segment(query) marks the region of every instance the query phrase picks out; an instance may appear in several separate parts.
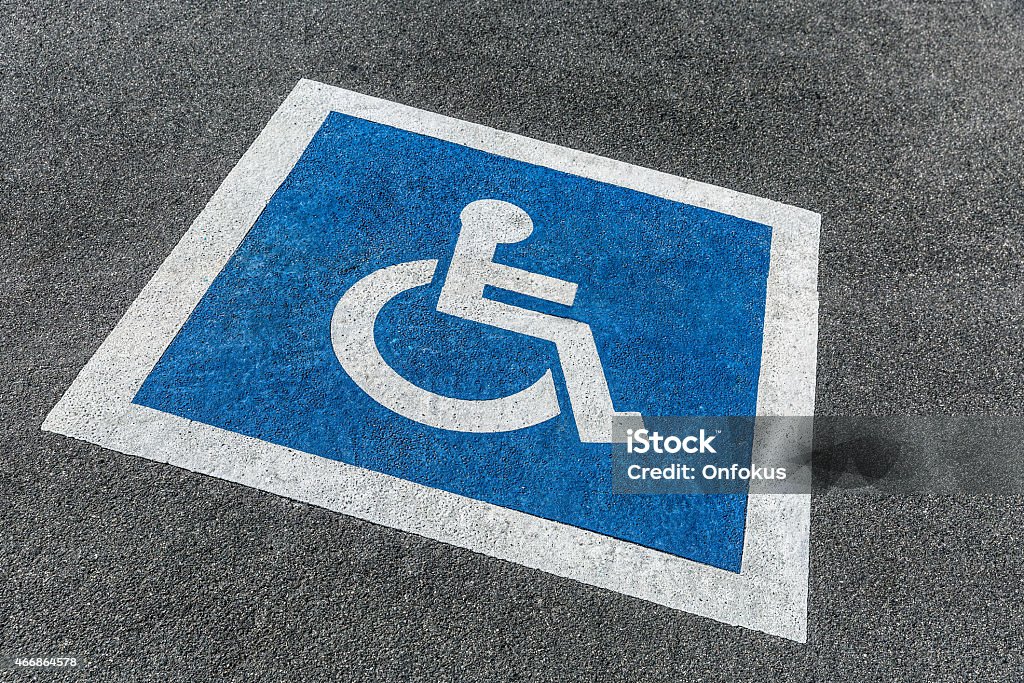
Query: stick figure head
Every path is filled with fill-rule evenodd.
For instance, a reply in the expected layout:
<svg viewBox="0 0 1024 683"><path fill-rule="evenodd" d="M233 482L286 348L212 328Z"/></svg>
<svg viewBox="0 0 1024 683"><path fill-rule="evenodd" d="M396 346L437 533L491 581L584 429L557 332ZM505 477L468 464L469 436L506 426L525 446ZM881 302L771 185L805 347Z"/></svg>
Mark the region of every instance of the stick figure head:
<svg viewBox="0 0 1024 683"><path fill-rule="evenodd" d="M524 210L510 203L498 200L487 199L472 202L463 209L460 215L463 234L470 233L492 243L508 244L520 242L531 235L533 228L532 219Z"/></svg>

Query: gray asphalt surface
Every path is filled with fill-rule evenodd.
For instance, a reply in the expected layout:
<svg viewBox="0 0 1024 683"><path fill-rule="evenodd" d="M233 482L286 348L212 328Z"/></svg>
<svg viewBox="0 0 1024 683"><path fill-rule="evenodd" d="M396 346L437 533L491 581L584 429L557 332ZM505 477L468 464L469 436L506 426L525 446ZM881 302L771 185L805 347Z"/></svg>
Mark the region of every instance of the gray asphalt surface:
<svg viewBox="0 0 1024 683"><path fill-rule="evenodd" d="M1017 681L1024 680L1021 498L880 496L834 489L813 499L810 642L804 646L705 620L215 480L39 431L43 419L297 80L304 77L785 202L823 213L818 414L1022 414L1024 362L1022 247L1024 242L1024 3L790 2L770 12L757 2L681 3L397 3L240 2L220 7L191 3L3 2L0 230L2 421L6 433L0 475L0 656L78 654L91 663L67 679L114 681L175 680L358 680ZM0 679L30 677L2 670Z"/></svg>

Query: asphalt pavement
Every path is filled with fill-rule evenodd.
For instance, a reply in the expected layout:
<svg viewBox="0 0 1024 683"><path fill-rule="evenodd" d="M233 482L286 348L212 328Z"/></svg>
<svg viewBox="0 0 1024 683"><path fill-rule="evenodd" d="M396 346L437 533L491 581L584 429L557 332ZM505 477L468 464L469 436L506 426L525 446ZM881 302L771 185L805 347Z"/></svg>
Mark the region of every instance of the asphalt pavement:
<svg viewBox="0 0 1024 683"><path fill-rule="evenodd" d="M298 79L307 78L798 206L822 213L817 415L1021 415L1024 402L1024 5L1018 0L974 3L788 2L777 8L742 0L716 3L264 3L3 3L0 241L0 416L7 438L0 464L0 656L78 655L88 662L79 672L38 674L39 680L354 680L1019 681L1024 679L1024 522L1020 497L896 495L836 489L814 496L808 643L803 645L681 613L192 473L39 431L44 418ZM30 677L0 670L0 680Z"/></svg>

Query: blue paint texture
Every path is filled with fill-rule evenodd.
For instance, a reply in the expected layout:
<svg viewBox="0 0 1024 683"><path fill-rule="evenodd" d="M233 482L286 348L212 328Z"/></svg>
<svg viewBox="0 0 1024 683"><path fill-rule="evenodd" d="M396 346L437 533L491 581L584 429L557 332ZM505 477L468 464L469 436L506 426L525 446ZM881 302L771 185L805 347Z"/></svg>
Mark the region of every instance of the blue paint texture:
<svg viewBox="0 0 1024 683"><path fill-rule="evenodd" d="M625 540L732 571L740 571L746 499L744 495L612 495L609 444L580 444L552 344L435 312L437 297L458 232L460 210L475 199L501 199L525 209L534 220L535 232L526 242L499 247L497 261L579 283L577 302L571 309L492 289L487 296L585 321L593 328L616 408L652 415L754 415L771 232L759 224L335 113L329 116L301 158L138 392L135 403L243 434ZM553 366L563 414L547 423L513 433L480 435L440 431L396 415L367 397L342 370L331 349L330 320L337 301L355 281L384 266L426 258L441 259L433 284L401 294L383 309L376 328L377 343L388 362L409 380L434 392L466 399L499 397L519 391Z"/></svg>

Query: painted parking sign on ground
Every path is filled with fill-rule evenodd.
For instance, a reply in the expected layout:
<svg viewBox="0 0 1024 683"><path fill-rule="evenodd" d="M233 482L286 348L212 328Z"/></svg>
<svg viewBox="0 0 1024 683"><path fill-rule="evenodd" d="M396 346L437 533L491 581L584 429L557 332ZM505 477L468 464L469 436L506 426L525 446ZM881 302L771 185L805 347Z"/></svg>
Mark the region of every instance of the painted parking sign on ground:
<svg viewBox="0 0 1024 683"><path fill-rule="evenodd" d="M817 299L817 214L304 80L300 82L45 422L44 428L118 450L217 476L664 605L798 640L805 640L809 495L624 495L611 490L610 449L615 430L657 415L812 415L814 400ZM764 463L795 442L756 438L749 458Z"/></svg>

